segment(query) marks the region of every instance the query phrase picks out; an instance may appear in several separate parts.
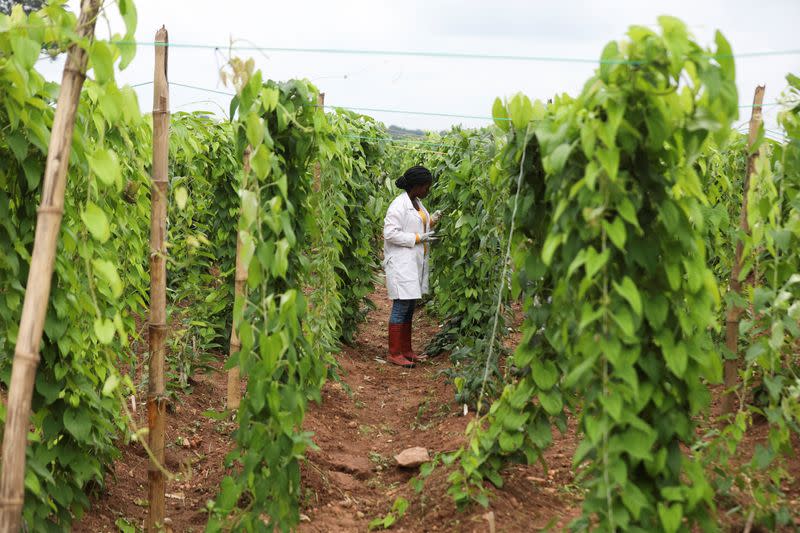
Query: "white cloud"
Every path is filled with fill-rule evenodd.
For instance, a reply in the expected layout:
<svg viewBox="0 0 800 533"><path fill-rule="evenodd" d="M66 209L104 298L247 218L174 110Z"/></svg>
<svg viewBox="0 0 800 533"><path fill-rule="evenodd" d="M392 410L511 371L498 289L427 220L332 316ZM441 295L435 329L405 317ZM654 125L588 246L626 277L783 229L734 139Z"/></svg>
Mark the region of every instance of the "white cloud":
<svg viewBox="0 0 800 533"><path fill-rule="evenodd" d="M138 41L150 41L162 23L168 27L171 43L218 44L224 47L232 38L243 44L279 47L436 51L541 56L597 58L607 41L622 38L628 26L635 24L654 25L658 15L668 13L684 20L701 43L712 43L714 31L719 27L733 45L734 53L797 48L795 25L800 18L800 1L787 0L758 4L736 1L673 0L669 2L561 0L557 2L450 0L408 0L404 2L371 0L275 2L172 0L139 0ZM346 106L488 116L494 97L522 91L534 98L545 98L557 92L576 93L594 70L591 64L560 62L534 62L365 55L345 55L243 51L236 54L253 57L266 76L279 80L294 77L310 78L325 92L327 104ZM774 101L785 85L785 73L800 70L800 54L777 57L738 59L737 74L741 103L749 103L756 83L767 83L766 101ZM173 46L169 53L170 81L221 90L217 69L225 54L213 50ZM443 130L456 122L475 127L488 121L375 112L369 113L388 124ZM228 97L172 86L172 109L218 109L217 105L197 101L210 100L227 110ZM119 76L121 81L133 84L152 80L153 49L142 45L130 67ZM152 87L138 88L143 111L151 107ZM60 76L59 65L46 66L51 78Z"/></svg>

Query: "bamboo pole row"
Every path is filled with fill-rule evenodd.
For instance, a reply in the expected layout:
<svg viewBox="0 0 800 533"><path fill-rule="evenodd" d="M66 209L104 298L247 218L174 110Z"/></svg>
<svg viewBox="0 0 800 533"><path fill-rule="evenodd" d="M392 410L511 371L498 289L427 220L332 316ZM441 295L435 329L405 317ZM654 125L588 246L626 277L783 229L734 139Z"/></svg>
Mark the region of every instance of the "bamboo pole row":
<svg viewBox="0 0 800 533"><path fill-rule="evenodd" d="M725 360L724 369L724 384L726 391L722 399L722 414L730 414L734 411L736 396L734 392L738 379L739 361L740 357L738 347L739 327L742 309L738 304L732 303L726 312L726 347L733 354L733 358ZM753 152L752 148L756 141L762 122L762 107L765 85L759 85L755 90L751 115L749 124L748 147L749 152L743 186L743 197L739 223L742 234L746 235L750 233L748 218L748 197L750 178L755 169L755 161L758 156L758 151ZM730 291L738 295L742 295L742 284L739 278L743 264L743 250L744 244L741 238L737 238L735 253L730 280Z"/></svg>
<svg viewBox="0 0 800 533"><path fill-rule="evenodd" d="M87 50L73 43L69 48L56 107L44 174L40 205L38 209L34 243L12 369L2 450L2 472L0 476L0 533L16 533L21 530L21 514L24 502L24 485L27 439L33 387L40 357L39 352L48 305L58 239L63 214L65 187L76 113L88 63ZM96 21L101 4L101 0L82 0L77 32L78 39L93 41Z"/></svg>
<svg viewBox="0 0 800 533"><path fill-rule="evenodd" d="M243 245L237 226L237 235L234 288L234 303L241 301L246 297L247 270L244 265L243 258ZM227 379L227 407L230 411L239 409L241 399L240 370L238 365L229 369ZM243 173L240 188L241 192L247 190L248 183L251 170L250 161L251 150L249 146L244 150L243 161ZM232 323L229 348L229 359L235 358L241 348L241 342L236 328L236 324ZM242 217L243 207L240 207L240 221Z"/></svg>
<svg viewBox="0 0 800 533"><path fill-rule="evenodd" d="M155 42L164 44L155 46L154 92L153 107L153 152L151 210L150 265L151 278L149 335L150 353L147 407L148 429L148 443L153 455L148 466L149 508L146 526L147 533L160 531L163 527L165 515L165 476L163 472L166 416L165 373L165 348L167 332L166 297L166 225L169 181L168 172L169 140L169 92L167 71L168 53L168 33L164 26L156 32Z"/></svg>

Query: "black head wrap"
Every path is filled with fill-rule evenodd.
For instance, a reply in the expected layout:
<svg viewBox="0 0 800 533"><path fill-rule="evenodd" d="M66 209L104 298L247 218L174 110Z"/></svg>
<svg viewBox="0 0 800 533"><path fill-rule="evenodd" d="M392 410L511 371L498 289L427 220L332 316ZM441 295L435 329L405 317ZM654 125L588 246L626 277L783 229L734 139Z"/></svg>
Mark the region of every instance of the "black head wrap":
<svg viewBox="0 0 800 533"><path fill-rule="evenodd" d="M410 168L395 182L397 187L407 191L414 187L414 186L432 182L433 177L430 171L425 166L417 165Z"/></svg>

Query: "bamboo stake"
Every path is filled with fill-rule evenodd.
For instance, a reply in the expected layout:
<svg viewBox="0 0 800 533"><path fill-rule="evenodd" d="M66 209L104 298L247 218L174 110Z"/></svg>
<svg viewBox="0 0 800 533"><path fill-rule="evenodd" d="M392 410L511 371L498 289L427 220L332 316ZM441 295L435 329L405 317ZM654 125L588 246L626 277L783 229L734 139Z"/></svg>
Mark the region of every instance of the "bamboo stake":
<svg viewBox="0 0 800 533"><path fill-rule="evenodd" d="M724 371L724 383L726 392L722 399L722 414L733 414L736 399L733 390L738 381L739 359L738 343L739 329L742 308L733 303L727 311L726 318L726 345L728 350L734 354L734 358L725 360ZM752 147L755 143L762 123L762 105L765 87L761 85L756 87L754 95L751 117L749 124L748 151L752 151ZM747 217L748 211L748 197L750 177L754 171L758 150L748 156L746 173L744 177L742 207L740 214L740 228L743 234L749 234L750 230ZM736 242L735 256L730 281L730 291L738 295L742 294L742 284L739 279L743 261L743 242L741 238Z"/></svg>
<svg viewBox="0 0 800 533"><path fill-rule="evenodd" d="M243 245L240 237L237 223L237 238L235 268L234 293L235 302L243 300L246 296L247 270L244 265L242 255L242 249ZM238 365L228 370L227 391L227 407L231 410L238 410L241 401L240 372ZM240 190L246 190L250 171L250 156L251 150L249 146L244 150L243 163L243 172ZM241 343L234 323L231 332L229 348L229 358L233 358L241 350ZM240 221L244 210L240 207Z"/></svg>
<svg viewBox="0 0 800 533"><path fill-rule="evenodd" d="M149 498L149 511L146 524L146 532L162 531L165 515L165 477L162 468L164 461L166 395L165 390L165 343L167 334L166 313L166 260L167 250L165 245L168 190L169 120L169 91L167 73L168 47L168 33L163 25L156 33L155 42L164 44L155 47L154 95L153 104L153 154L151 208L150 271L151 275L149 336L150 350L147 410L149 432L148 443L153 455L148 466Z"/></svg>
<svg viewBox="0 0 800 533"><path fill-rule="evenodd" d="M39 351L48 304L58 238L63 212L66 181L76 112L88 62L87 50L73 43L69 49L54 117L35 232L35 237L12 369L2 450L2 472L0 476L0 532L18 532L21 528L21 514L24 502L24 484L27 440L32 394L37 367L40 359ZM92 40L101 0L82 0L80 17L78 21L77 34L79 40Z"/></svg>

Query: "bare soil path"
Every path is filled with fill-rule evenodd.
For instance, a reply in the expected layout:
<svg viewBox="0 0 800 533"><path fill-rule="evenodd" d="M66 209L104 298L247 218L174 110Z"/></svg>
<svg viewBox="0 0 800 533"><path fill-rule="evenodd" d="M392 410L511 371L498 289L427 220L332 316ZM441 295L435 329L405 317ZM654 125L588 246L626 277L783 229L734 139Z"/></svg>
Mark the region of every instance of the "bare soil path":
<svg viewBox="0 0 800 533"><path fill-rule="evenodd" d="M573 431L561 437L548 452L549 472L537 467L510 466L503 490L497 490L489 509L477 507L459 512L447 494L447 472L438 468L427 482L422 493L417 495L407 483L417 472L399 468L392 457L407 447L423 446L432 454L457 449L464 441L464 431L472 415L463 416L462 406L454 404L452 387L439 372L449 365L447 358L436 358L409 370L378 361L386 355L388 315L391 303L381 287L372 296L378 308L370 313L353 346L344 346L338 357L340 381L330 380L323 390L323 403L310 406L304 428L313 432L318 449L310 452L302 468L303 486L300 532L367 531L370 520L387 515L397 497L404 497L411 503L392 531L488 531L491 518L499 532L535 531L549 524L561 528L580 512L579 494L572 483L571 458L576 443ZM217 372L196 376L193 392L174 401L167 432L167 467L180 475L167 486L167 514L172 532L202 532L206 521L206 503L215 497L220 482L226 473L222 462L232 447L231 435L236 424L202 416L205 410L223 410L226 382L220 361ZM117 532L119 523L140 527L147 513L146 475L148 459L140 444L132 443L122 446L122 456L108 476L106 489L94 496L92 509L72 529L81 532ZM438 327L423 311L415 314L414 347L421 351ZM145 424L140 408L138 423Z"/></svg>
<svg viewBox="0 0 800 533"><path fill-rule="evenodd" d="M489 510L476 506L463 512L457 510L447 492L447 472L438 468L427 482L421 494L417 495L407 482L417 473L399 468L392 457L408 447L423 446L432 453L456 450L464 441L464 432L473 414L463 415L462 406L455 404L452 385L439 373L449 365L447 358L434 358L412 369L405 369L376 361L385 356L387 343L387 322L391 303L379 288L372 297L377 306L361 329L354 346L346 347L338 356L342 383L329 382L324 389L322 404L311 408L306 418L306 428L315 433L314 440L320 449L310 453L304 469L304 518L300 532L367 531L370 520L387 515L397 497L405 497L410 503L405 515L393 526L392 531L489 531L489 512L493 513L496 530L509 532L536 531L550 524L559 529L580 513L579 494L572 483L571 458L576 444L574 432L556 436L558 441L547 453L549 471L544 472L541 466L531 467L515 466L508 469L504 488L496 491ZM422 312L415 315L413 346L420 352L437 330L437 324Z"/></svg>

